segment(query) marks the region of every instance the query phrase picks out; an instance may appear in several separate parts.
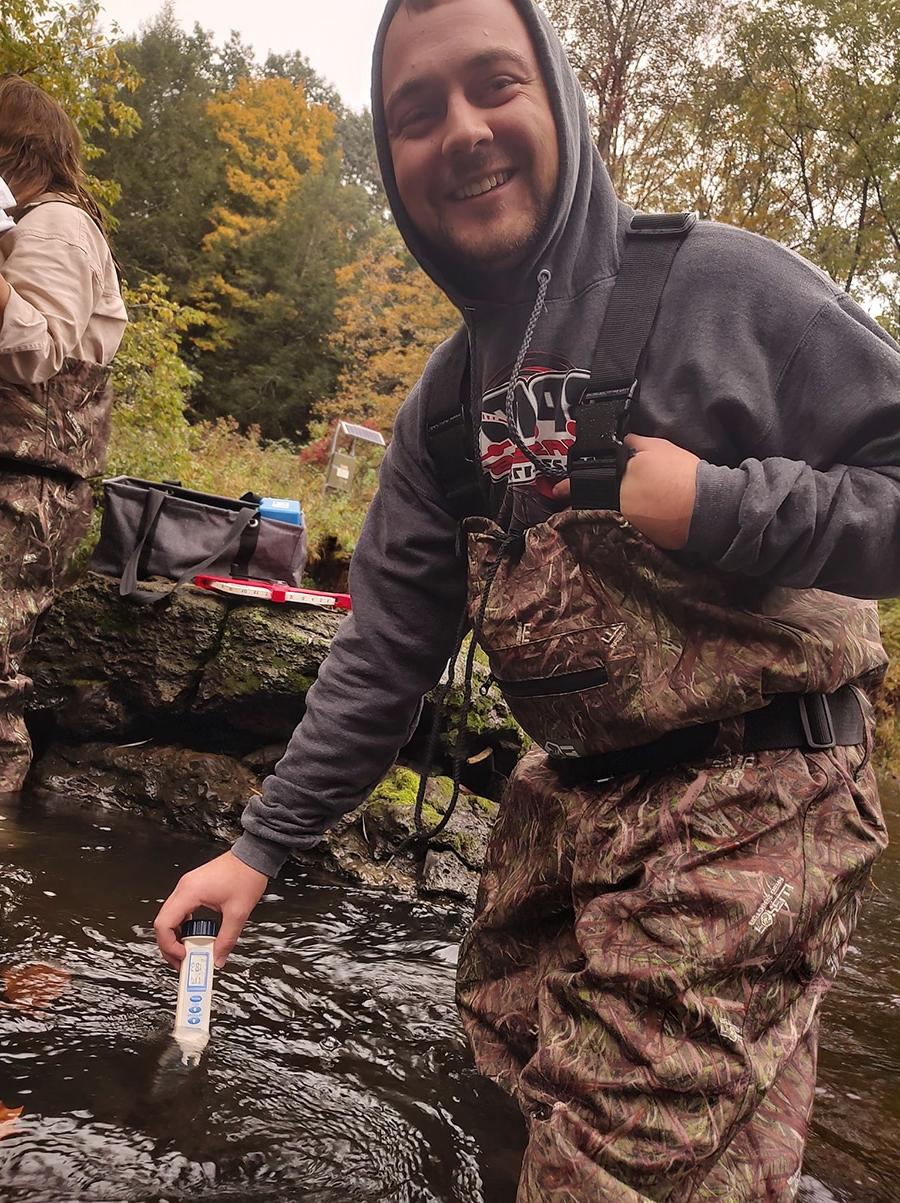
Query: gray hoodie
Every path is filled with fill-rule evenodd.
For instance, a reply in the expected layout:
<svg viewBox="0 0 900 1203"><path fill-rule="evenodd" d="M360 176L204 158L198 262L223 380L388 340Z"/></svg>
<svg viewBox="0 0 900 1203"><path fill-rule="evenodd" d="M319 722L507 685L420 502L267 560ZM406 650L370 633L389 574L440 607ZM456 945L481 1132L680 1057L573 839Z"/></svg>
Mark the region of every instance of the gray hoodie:
<svg viewBox="0 0 900 1203"><path fill-rule="evenodd" d="M465 568L425 441L426 403L433 389L458 395L467 355L471 355L472 403L484 470L494 482L527 485L534 471L506 436L503 395L537 294L537 272L548 267L553 275L517 395L522 429L537 456L559 464L572 440L570 405L583 389L632 211L618 201L592 140L582 92L548 21L530 0L513 0L531 34L553 106L560 143L560 179L555 204L540 241L509 283L505 304L468 294L466 284L437 263L405 213L393 176L381 97L381 62L385 33L399 1L390 0L375 46L372 99L376 138L384 181L398 228L420 264L461 310L465 325L436 350L401 411L351 569L352 615L345 620L307 700L307 711L283 758L243 815L244 834L233 848L240 860L273 875L294 848L309 848L344 814L362 803L415 729L423 695L436 684L447 661L466 594ZM696 228L677 257L643 363L640 399L630 427L637 434L666 438L700 456L696 500L686 554L723 571L794 587L814 586L865 598L900 594L900 347L829 278L795 254L760 236L706 221Z"/></svg>

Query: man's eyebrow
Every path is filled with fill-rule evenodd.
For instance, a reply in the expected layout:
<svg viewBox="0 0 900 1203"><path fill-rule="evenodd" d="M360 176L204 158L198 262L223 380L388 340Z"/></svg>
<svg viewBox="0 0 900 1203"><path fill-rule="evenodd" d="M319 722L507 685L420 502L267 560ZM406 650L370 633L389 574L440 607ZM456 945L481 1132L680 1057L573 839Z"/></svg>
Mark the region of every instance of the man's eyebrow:
<svg viewBox="0 0 900 1203"><path fill-rule="evenodd" d="M478 69L495 65L502 61L511 62L522 72L531 75L533 67L520 52L508 47L494 47L476 55L465 64L467 69Z"/></svg>
<svg viewBox="0 0 900 1203"><path fill-rule="evenodd" d="M531 76L534 68L519 51L507 47L495 47L479 53L465 62L464 71L477 71L494 66L501 62L509 62L524 74ZM415 97L428 90L432 82L429 76L409 79L393 91L385 105L385 112L389 115L396 106L404 101Z"/></svg>

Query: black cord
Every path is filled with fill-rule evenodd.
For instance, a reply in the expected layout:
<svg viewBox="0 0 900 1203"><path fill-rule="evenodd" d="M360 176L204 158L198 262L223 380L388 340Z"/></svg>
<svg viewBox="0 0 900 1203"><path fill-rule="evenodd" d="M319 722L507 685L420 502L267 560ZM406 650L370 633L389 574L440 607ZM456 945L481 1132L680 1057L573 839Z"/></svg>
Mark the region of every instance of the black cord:
<svg viewBox="0 0 900 1203"><path fill-rule="evenodd" d="M468 624L464 619L460 625L455 653L450 665L447 684L437 705L431 730L424 769L420 779L415 811L416 832L399 846L394 856L419 839L427 843L444 831L454 815L461 789L461 775L465 752L465 737L472 700L475 657L492 588L503 560L510 548L521 543L522 534L507 534L502 541L496 556L489 566L483 586L478 615L474 624L466 659L462 702L453 741L452 764L453 791L443 817L433 829L429 830L424 825L422 815L427 787L433 767L438 735L445 708L444 704L455 677L456 667Z"/></svg>

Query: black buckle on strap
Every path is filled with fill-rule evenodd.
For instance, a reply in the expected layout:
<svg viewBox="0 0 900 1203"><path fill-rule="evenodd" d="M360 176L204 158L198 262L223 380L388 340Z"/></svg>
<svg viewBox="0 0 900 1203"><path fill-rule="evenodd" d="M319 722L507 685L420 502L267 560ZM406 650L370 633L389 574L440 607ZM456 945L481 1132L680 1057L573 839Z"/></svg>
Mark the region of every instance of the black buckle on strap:
<svg viewBox="0 0 900 1203"><path fill-rule="evenodd" d="M625 425L638 387L638 381L634 380L628 384L606 388L599 387L589 380L580 400L574 409L576 425L575 459L594 456L599 452L608 453L621 444Z"/></svg>
<svg viewBox="0 0 900 1203"><path fill-rule="evenodd" d="M631 237L680 238L688 233L698 222L699 214L695 211L678 214L635 214L627 234Z"/></svg>
<svg viewBox="0 0 900 1203"><path fill-rule="evenodd" d="M590 380L576 408L576 413L579 408L600 405L609 408L617 424L616 434L620 433L621 427L627 417L638 388L638 381L634 380L629 384L607 388L599 388Z"/></svg>
<svg viewBox="0 0 900 1203"><path fill-rule="evenodd" d="M822 694L807 694L798 697L801 725L808 747L813 750L825 750L836 747L836 737L833 717L827 696Z"/></svg>
<svg viewBox="0 0 900 1203"><path fill-rule="evenodd" d="M637 380L625 385L605 388L589 382L579 403L575 406L576 438L568 456L568 471L571 482L572 508L577 509L604 509L617 510L619 506L619 484L623 459L622 437L632 402L638 387Z"/></svg>

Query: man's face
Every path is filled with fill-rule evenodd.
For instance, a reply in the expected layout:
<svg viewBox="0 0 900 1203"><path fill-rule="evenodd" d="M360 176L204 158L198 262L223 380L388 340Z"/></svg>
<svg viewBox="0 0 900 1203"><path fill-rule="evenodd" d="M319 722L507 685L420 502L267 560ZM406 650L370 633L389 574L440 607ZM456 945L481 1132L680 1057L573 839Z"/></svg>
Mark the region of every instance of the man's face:
<svg viewBox="0 0 900 1203"><path fill-rule="evenodd" d="M510 0L445 0L420 14L400 6L386 37L382 70L384 102L395 176L401 198L416 229L442 254L479 272L506 271L520 262L539 235L552 207L560 168L556 124L527 29Z"/></svg>

